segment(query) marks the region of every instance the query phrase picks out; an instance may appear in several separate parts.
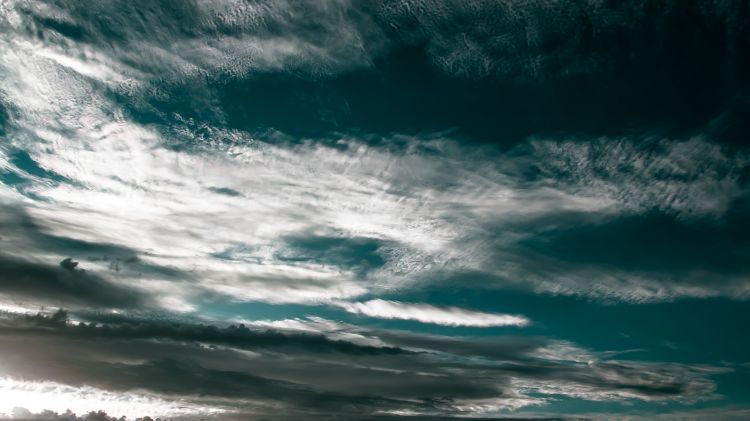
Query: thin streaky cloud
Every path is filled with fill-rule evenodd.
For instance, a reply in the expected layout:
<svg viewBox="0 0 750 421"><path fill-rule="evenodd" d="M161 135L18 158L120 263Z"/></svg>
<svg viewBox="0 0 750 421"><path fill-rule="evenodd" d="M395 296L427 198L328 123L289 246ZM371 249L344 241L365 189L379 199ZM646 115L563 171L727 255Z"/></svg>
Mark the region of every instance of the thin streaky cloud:
<svg viewBox="0 0 750 421"><path fill-rule="evenodd" d="M521 327L528 326L532 322L524 316L481 312L454 307L440 307L427 304L415 303L406 303L390 300L375 299L362 302L340 302L336 304L348 312L377 318L405 320L411 320L426 323L449 326L482 327L514 326Z"/></svg>

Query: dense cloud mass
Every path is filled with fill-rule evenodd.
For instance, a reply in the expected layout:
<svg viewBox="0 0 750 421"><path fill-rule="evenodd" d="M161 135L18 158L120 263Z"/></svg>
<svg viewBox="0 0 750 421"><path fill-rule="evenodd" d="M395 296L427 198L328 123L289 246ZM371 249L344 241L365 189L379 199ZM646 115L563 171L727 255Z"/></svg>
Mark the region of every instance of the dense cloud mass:
<svg viewBox="0 0 750 421"><path fill-rule="evenodd" d="M282 0L106 1L8 0L0 3L0 340L0 418L60 420L148 419L453 419L746 418L749 401L746 326L750 319L750 34L750 7L745 0L688 1L338 0L303 2Z"/></svg>
<svg viewBox="0 0 750 421"><path fill-rule="evenodd" d="M2 325L4 354L13 356L1 367L7 374L30 381L42 380L122 391L145 390L166 400L168 396L180 395L221 410L241 410L244 404L259 400L279 411L335 411L351 415L406 411L423 415L485 413L545 403L545 399L532 396L552 389L554 394L597 400L688 401L707 398L716 389L709 376L728 371L725 367L663 363L642 363L617 360L567 343L538 337L499 337L477 340L405 332L368 330L317 319L304 322L313 331L270 332L254 326L232 326L224 327L143 320L122 320L116 323L70 323L62 311L49 316L41 315L7 319ZM333 334L343 332L353 335L349 340ZM325 324L336 326L337 332L325 328ZM55 348L40 346L54 341Z"/></svg>

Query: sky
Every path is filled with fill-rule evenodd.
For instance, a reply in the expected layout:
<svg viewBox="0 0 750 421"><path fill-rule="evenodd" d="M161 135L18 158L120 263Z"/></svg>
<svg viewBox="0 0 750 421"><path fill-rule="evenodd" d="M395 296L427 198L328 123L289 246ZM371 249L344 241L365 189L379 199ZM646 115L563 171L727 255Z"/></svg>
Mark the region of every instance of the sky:
<svg viewBox="0 0 750 421"><path fill-rule="evenodd" d="M577 1L563 0L271 0L0 0L0 419L113 421L117 419L223 420L402 420L499 419L750 420L750 119L750 4L742 0Z"/></svg>

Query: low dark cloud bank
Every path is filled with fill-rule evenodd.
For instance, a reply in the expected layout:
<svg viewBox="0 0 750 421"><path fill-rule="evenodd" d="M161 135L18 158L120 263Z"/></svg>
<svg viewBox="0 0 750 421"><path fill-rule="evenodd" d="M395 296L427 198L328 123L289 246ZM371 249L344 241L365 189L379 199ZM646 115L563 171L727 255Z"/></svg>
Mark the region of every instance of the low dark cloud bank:
<svg viewBox="0 0 750 421"><path fill-rule="evenodd" d="M570 387L583 398L652 401L703 399L713 392L714 386L707 376L724 372L726 368L602 359L593 353L585 360L577 359L590 352L545 338L503 337L480 339L443 337L404 332L358 331L370 337L378 337L389 345L367 346L324 338L321 334L272 332L235 326L221 327L145 320L115 323L70 324L64 311L56 314L6 318L1 327L0 347L9 358L1 368L7 373L29 379L47 379L68 384L83 384L123 391L143 389L166 396L181 396L205 402L223 402L235 411L242 411L243 399L279 402L293 414L301 410L313 414L337 413L360 419L388 410L437 415L462 415L469 400L496 399L499 404L523 398L521 391L530 387L542 395L564 393L564 387ZM576 357L558 352L567 348L580 355ZM250 356L236 350L253 351Z"/></svg>
<svg viewBox="0 0 750 421"><path fill-rule="evenodd" d="M58 265L39 263L4 256L0 256L0 269L3 273L0 283L0 292L13 295L16 299L26 299L32 302L53 303L66 303L70 305L89 306L109 308L138 308L147 305L150 300L146 293L130 288L114 284L103 279L94 274L77 268L72 260L65 259Z"/></svg>

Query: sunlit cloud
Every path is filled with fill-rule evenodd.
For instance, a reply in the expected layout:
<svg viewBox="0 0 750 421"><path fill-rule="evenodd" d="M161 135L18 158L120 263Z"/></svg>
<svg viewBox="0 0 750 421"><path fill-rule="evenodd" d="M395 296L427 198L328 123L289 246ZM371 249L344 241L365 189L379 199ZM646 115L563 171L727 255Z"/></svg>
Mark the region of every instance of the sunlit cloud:
<svg viewBox="0 0 750 421"><path fill-rule="evenodd" d="M161 416L165 417L187 415L210 415L225 412L222 408L197 405L178 397L161 397L150 394L131 392L114 392L87 386L78 387L47 381L28 381L7 377L0 377L0 413L10 417L21 408L34 413L39 413L47 410L62 413L69 410L80 415L90 412L104 411L111 416L125 416L131 419L148 416Z"/></svg>
<svg viewBox="0 0 750 421"><path fill-rule="evenodd" d="M455 307L440 307L427 304L404 303L390 300L375 299L364 302L349 303L343 302L337 304L350 313L359 314L371 317L387 319L410 320L441 325L452 326L483 327L510 326L522 327L532 323L524 316L488 313L463 309Z"/></svg>

